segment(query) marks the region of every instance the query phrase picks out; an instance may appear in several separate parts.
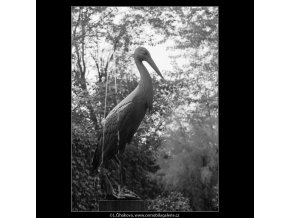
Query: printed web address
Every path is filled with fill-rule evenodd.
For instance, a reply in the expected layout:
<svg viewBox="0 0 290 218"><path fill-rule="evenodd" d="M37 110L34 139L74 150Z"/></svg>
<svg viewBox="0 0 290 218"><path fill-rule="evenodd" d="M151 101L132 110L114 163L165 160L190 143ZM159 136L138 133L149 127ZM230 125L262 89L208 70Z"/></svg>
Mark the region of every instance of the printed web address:
<svg viewBox="0 0 290 218"><path fill-rule="evenodd" d="M128 213L110 213L110 217L160 217L164 218L165 217L179 217L179 213L144 213L146 214L139 213L141 214L136 213L132 214Z"/></svg>

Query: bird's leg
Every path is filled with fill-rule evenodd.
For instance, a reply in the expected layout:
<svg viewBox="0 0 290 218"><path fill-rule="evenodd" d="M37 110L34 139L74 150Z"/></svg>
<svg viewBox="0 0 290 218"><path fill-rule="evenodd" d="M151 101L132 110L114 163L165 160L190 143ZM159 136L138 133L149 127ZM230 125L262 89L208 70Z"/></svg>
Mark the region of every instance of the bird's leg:
<svg viewBox="0 0 290 218"><path fill-rule="evenodd" d="M122 165L122 177L124 186L126 186L127 182L126 184L126 170L124 166L124 158L122 153L122 159L121 157Z"/></svg>
<svg viewBox="0 0 290 218"><path fill-rule="evenodd" d="M109 171L104 169L105 184L106 190L107 199L112 199L116 198L116 194L113 186L111 182L111 180L108 175L109 172L107 172Z"/></svg>
<svg viewBox="0 0 290 218"><path fill-rule="evenodd" d="M117 155L119 156L115 155L114 158L114 159L118 164L117 163L118 167L119 181L118 187L118 191L119 197L120 197L122 185L122 182L121 169L122 168L120 159L117 157L120 156L120 154Z"/></svg>
<svg viewBox="0 0 290 218"><path fill-rule="evenodd" d="M110 179L109 179L107 174L105 172L106 186L106 194L110 196L114 194L114 189L110 181Z"/></svg>
<svg viewBox="0 0 290 218"><path fill-rule="evenodd" d="M124 179L123 174L123 156L124 155L120 154L120 159L119 157L120 163L120 181L122 188L124 185L123 177Z"/></svg>
<svg viewBox="0 0 290 218"><path fill-rule="evenodd" d="M117 161L118 159L119 165L119 177L121 189L123 189L125 185L124 180L125 182L124 178L125 180L124 168L123 170L124 166L124 161L123 154L119 153L118 156Z"/></svg>
<svg viewBox="0 0 290 218"><path fill-rule="evenodd" d="M115 169L119 169L119 161L116 156L112 158L111 161L113 164Z"/></svg>

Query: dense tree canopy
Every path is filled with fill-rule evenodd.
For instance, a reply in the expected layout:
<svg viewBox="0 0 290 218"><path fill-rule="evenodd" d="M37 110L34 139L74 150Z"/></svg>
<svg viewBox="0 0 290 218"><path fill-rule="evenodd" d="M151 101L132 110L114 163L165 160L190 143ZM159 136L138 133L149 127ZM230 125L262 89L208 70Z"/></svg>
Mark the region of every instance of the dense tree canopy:
<svg viewBox="0 0 290 218"><path fill-rule="evenodd" d="M217 210L218 204L218 8L214 7L72 7L72 160L72 207L75 211L98 210L98 200L102 198L102 193L95 189L94 178L90 177L89 169L98 134L102 127L102 120L113 108L119 102L124 98L137 86L139 78L132 55L137 46L145 46L167 45L168 52L172 54L171 59L171 70L161 71L167 82L161 82L158 77L152 74L154 93L153 112L146 115L130 145L127 145L125 153L126 185L148 202L150 210Z"/></svg>

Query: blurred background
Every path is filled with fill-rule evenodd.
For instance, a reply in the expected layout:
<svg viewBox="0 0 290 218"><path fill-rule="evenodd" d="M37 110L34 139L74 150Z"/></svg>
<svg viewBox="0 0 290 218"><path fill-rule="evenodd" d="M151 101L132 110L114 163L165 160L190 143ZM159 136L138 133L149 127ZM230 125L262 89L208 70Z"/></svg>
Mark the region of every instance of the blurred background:
<svg viewBox="0 0 290 218"><path fill-rule="evenodd" d="M154 91L153 104L153 112L146 115L133 139L132 143L126 147L125 156L126 185L133 191L147 201L149 211L218 211L218 7L71 7L72 61L72 98L71 102L72 132L72 211L93 211L98 210L98 201L103 197L94 185L94 180L89 173L89 169L92 157L96 144L97 135L102 127L101 121L110 111L138 85L139 73L133 59L134 50L140 46L147 48L167 82L162 82L149 65L144 62L152 78Z"/></svg>

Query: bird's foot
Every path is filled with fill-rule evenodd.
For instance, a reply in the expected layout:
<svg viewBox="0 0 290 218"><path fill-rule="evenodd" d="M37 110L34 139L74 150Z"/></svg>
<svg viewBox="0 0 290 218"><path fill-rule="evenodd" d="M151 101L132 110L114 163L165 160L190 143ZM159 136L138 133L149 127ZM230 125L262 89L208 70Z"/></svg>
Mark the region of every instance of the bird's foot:
<svg viewBox="0 0 290 218"><path fill-rule="evenodd" d="M119 199L127 199L135 200L142 199L139 196L132 191L129 190L129 188L128 190L126 186L122 186L124 187L120 187L118 190L117 197Z"/></svg>
<svg viewBox="0 0 290 218"><path fill-rule="evenodd" d="M112 193L106 195L106 199L109 200L115 200L119 199L118 194L118 193L113 190Z"/></svg>

